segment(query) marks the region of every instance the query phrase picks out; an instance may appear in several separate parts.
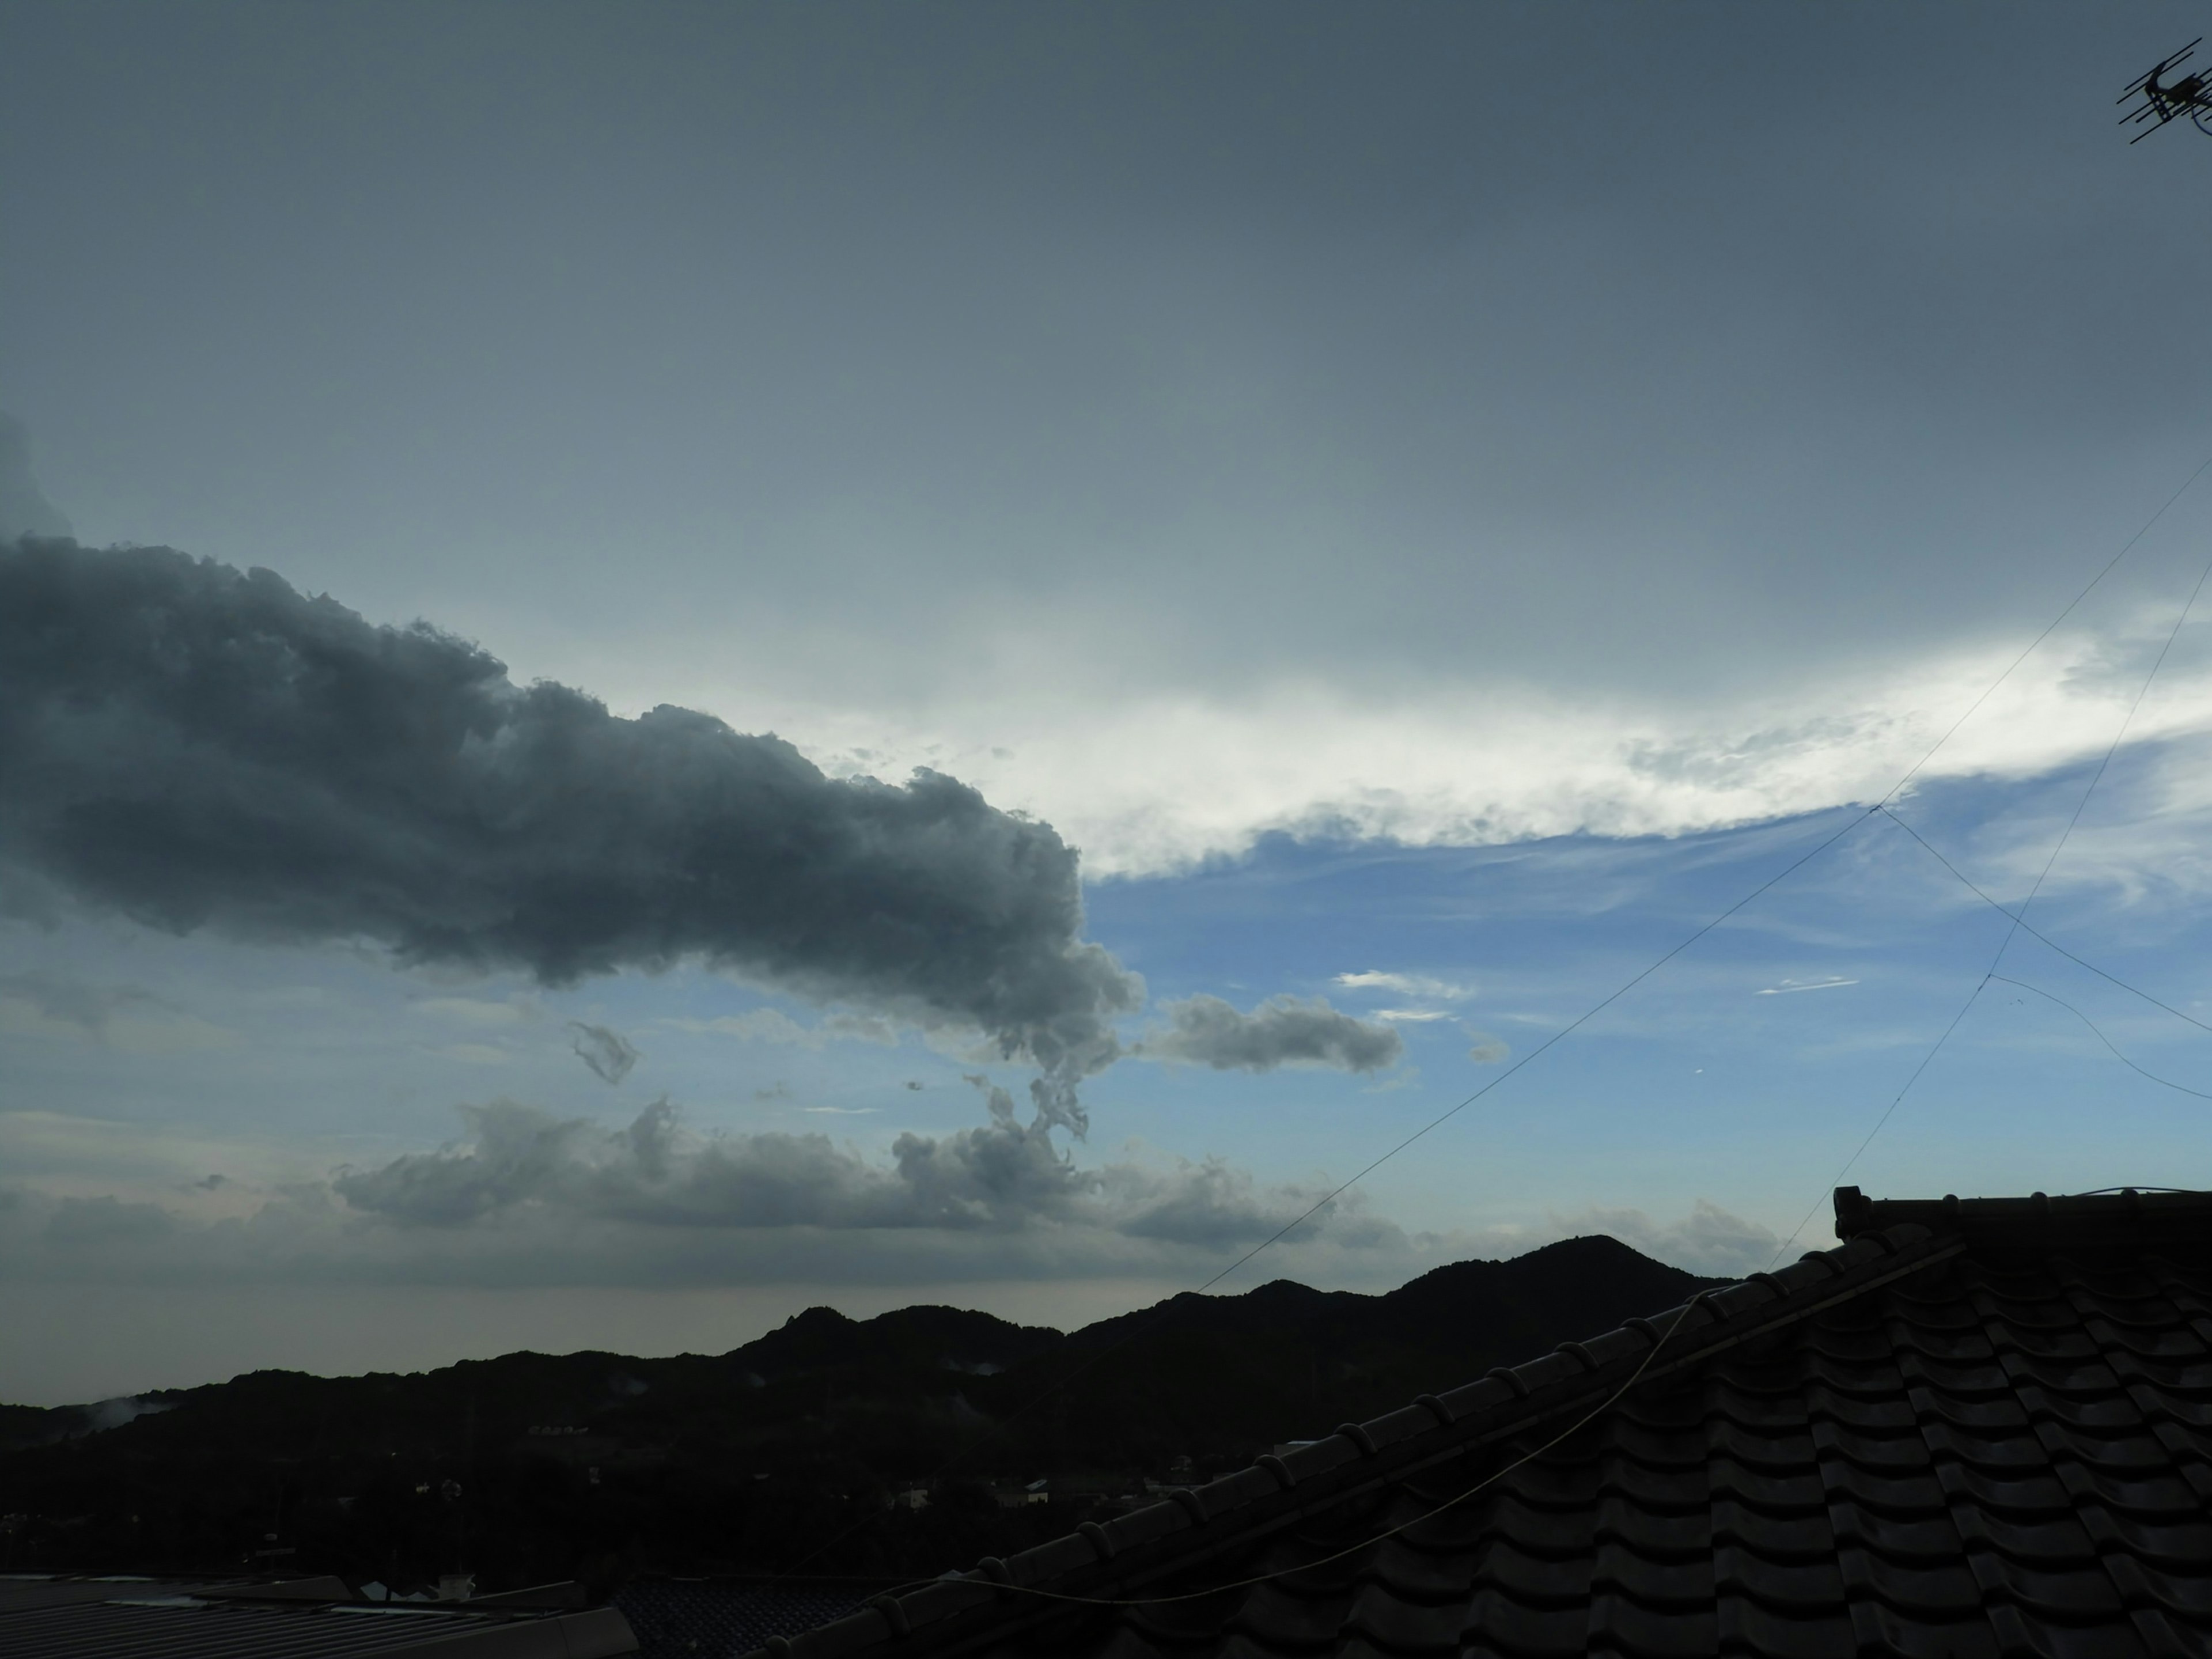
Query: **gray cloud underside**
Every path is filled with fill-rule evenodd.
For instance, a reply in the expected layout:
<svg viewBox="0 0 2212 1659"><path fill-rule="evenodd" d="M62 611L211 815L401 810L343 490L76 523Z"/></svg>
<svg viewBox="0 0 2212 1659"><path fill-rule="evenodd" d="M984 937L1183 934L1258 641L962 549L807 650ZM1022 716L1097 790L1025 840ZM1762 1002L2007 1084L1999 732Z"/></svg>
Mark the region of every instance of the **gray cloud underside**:
<svg viewBox="0 0 2212 1659"><path fill-rule="evenodd" d="M1296 1188L1262 1194L1249 1178L1218 1160L1156 1169L1127 1163L1083 1169L1054 1146L1048 1116L1020 1123L1009 1093L977 1079L988 1100L988 1123L942 1137L898 1135L884 1165L821 1134L762 1133L702 1140L683 1134L673 1108L659 1102L615 1133L510 1102L462 1109L471 1134L466 1144L337 1175L331 1188L353 1211L403 1228L462 1227L533 1210L582 1219L654 1227L875 1229L1012 1232L1041 1227L1088 1228L1186 1245L1237 1244L1275 1231L1315 1200ZM1333 1205L1316 1218L1316 1229L1340 1223Z"/></svg>
<svg viewBox="0 0 2212 1659"><path fill-rule="evenodd" d="M327 598L307 598L265 569L246 573L163 549L87 550L64 540L0 547L0 858L86 902L179 933L204 927L251 939L377 940L407 961L524 969L549 982L699 957L819 1000L851 1000L923 1025L981 1027L1006 1055L1033 1059L1053 1080L1037 1097L1079 1132L1071 1082L1114 1057L1111 1017L1138 1005L1142 986L1101 947L1084 941L1076 854L1048 825L1003 812L954 778L923 770L904 786L827 777L788 744L672 706L623 720L584 694L550 682L518 688L489 653L428 626L376 627Z"/></svg>
<svg viewBox="0 0 2212 1659"><path fill-rule="evenodd" d="M1267 1000L1248 1015L1219 998L1201 994L1161 1006L1170 1020L1167 1028L1147 1035L1138 1051L1146 1057L1229 1069L1265 1072L1285 1066L1317 1066L1360 1073L1386 1068L1403 1055L1403 1041L1397 1031L1386 1024L1367 1023L1331 1008L1324 1000L1279 996Z"/></svg>
<svg viewBox="0 0 2212 1659"><path fill-rule="evenodd" d="M1326 1188L1267 1187L1222 1160L1125 1161L1085 1169L1054 1149L1046 1114L1021 1123L1006 1090L988 1088L989 1122L944 1137L901 1134L881 1162L820 1134L766 1133L707 1139L686 1133L665 1102L614 1130L507 1101L465 1109L463 1140L272 1194L252 1216L207 1223L147 1203L0 1189L0 1278L257 1280L330 1279L501 1284L768 1282L787 1277L889 1280L1180 1272L1271 1235L1312 1206ZM1325 1205L1283 1248L1393 1261L1411 1261L1419 1248L1400 1228L1365 1214L1357 1197Z"/></svg>
<svg viewBox="0 0 2212 1659"><path fill-rule="evenodd" d="M787 1282L889 1284L1107 1277L1199 1279L1310 1209L1327 1186L1267 1185L1224 1160L1125 1161L1083 1169L1053 1150L1048 1122L1019 1123L1004 1091L992 1091L989 1124L943 1138L902 1135L883 1161L820 1135L772 1133L709 1139L686 1133L665 1102L614 1129L505 1101L464 1110L467 1133L456 1144L269 1194L253 1214L206 1222L152 1203L0 1188L0 1282L684 1286ZM1443 1260L1514 1255L1553 1238L1602 1232L1696 1272L1741 1274L1765 1266L1778 1241L1771 1231L1699 1200L1688 1217L1668 1224L1632 1209L1596 1209L1528 1224L1414 1235L1368 1211L1356 1190L1329 1204L1272 1250L1262 1277L1287 1272L1321 1283L1391 1285Z"/></svg>

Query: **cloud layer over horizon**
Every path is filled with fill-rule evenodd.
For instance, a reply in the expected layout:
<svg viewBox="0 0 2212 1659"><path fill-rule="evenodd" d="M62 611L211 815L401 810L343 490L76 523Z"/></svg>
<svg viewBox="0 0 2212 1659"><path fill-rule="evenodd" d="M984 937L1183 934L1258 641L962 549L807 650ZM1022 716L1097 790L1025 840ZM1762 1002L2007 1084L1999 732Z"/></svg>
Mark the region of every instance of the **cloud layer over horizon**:
<svg viewBox="0 0 2212 1659"><path fill-rule="evenodd" d="M1371 1212L1357 1191L1326 1201L1327 1182L1268 1185L1220 1158L1194 1161L1151 1151L1085 1167L1055 1148L1042 1119L1020 1123L1006 1091L989 1088L990 1121L942 1137L902 1133L880 1162L823 1133L698 1134L665 1099L613 1127L504 1099L459 1108L465 1133L448 1145L244 1197L215 1182L182 1200L51 1194L0 1186L0 1280L11 1283L157 1284L744 1285L787 1279L819 1284L1177 1274L1202 1276L1314 1210L1270 1255L1258 1279L1304 1274L1325 1283L1392 1284L1449 1259L1516 1253L1578 1232L1606 1231L1656 1257L1702 1272L1739 1274L1765 1264L1774 1235L1701 1200L1686 1219L1669 1224L1629 1208L1552 1218L1541 1227L1413 1234Z"/></svg>

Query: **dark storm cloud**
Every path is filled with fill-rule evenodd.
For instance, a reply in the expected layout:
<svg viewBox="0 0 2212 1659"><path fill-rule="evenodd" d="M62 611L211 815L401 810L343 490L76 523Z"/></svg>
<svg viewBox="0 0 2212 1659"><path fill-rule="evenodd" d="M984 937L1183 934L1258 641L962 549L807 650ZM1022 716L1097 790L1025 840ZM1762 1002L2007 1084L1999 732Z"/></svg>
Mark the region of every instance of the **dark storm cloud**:
<svg viewBox="0 0 2212 1659"><path fill-rule="evenodd" d="M611 1028L573 1020L568 1024L573 1050L591 1071L611 1085L621 1083L641 1057L641 1052L622 1034Z"/></svg>
<svg viewBox="0 0 2212 1659"><path fill-rule="evenodd" d="M1098 945L1083 941L1076 854L1048 825L1002 812L956 779L925 770L903 786L828 778L787 743L665 705L632 720L559 684L517 687L489 653L428 626L375 627L328 598L304 597L269 570L246 573L164 549L87 550L64 540L0 548L0 858L89 902L179 933L205 927L249 939L376 940L404 961L524 969L548 983L698 957L820 1000L852 1000L924 1025L981 1028L1005 1054L1039 1065L1038 1107L1079 1132L1073 1081L1114 1057L1111 1017L1139 1002L1142 986Z"/></svg>
<svg viewBox="0 0 2212 1659"><path fill-rule="evenodd" d="M1403 1054L1403 1040L1390 1025L1366 1023L1331 1008L1324 1000L1303 1000L1288 995L1271 998L1248 1016L1218 998L1202 994L1161 1007L1171 1022L1166 1029L1146 1036L1139 1051L1147 1057L1209 1066L1213 1068L1267 1072L1285 1065L1322 1066L1357 1073L1382 1069L1395 1062Z"/></svg>

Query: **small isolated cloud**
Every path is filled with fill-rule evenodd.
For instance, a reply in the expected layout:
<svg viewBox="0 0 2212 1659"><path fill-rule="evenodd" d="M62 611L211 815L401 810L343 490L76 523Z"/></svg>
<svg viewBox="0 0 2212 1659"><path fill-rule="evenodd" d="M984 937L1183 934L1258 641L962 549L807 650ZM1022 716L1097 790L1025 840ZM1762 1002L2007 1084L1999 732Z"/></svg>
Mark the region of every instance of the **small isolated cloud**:
<svg viewBox="0 0 2212 1659"><path fill-rule="evenodd" d="M805 1113L817 1115L876 1115L879 1109L876 1108L853 1108L833 1106L811 1106L801 1109Z"/></svg>
<svg viewBox="0 0 2212 1659"><path fill-rule="evenodd" d="M1286 1066L1326 1066L1356 1073L1380 1070L1395 1063L1404 1053L1403 1039L1389 1025L1367 1023L1331 1008L1325 1000L1280 996L1269 999L1248 1015L1219 998L1202 994L1161 1006L1170 1024L1148 1035L1134 1051L1146 1058L1262 1073Z"/></svg>
<svg viewBox="0 0 2212 1659"><path fill-rule="evenodd" d="M568 1028L572 1036L572 1049L588 1068L609 1085L618 1085L629 1075L641 1057L641 1053L623 1034L609 1027L571 1020Z"/></svg>
<svg viewBox="0 0 2212 1659"><path fill-rule="evenodd" d="M1829 989L1856 985L1861 981L1853 978L1833 977L1825 980L1805 981L1785 978L1778 984L1756 991L1753 994L1764 996Z"/></svg>
<svg viewBox="0 0 2212 1659"><path fill-rule="evenodd" d="M1468 1059L1479 1065L1498 1065L1509 1058L1511 1052L1510 1046L1501 1039L1485 1034L1470 1034L1475 1039L1468 1052Z"/></svg>
<svg viewBox="0 0 2212 1659"><path fill-rule="evenodd" d="M1453 1016L1447 1011L1440 1010L1385 1008L1374 1011L1372 1018L1395 1024L1401 1023L1423 1024L1449 1020Z"/></svg>
<svg viewBox="0 0 2212 1659"><path fill-rule="evenodd" d="M1348 990L1375 990L1446 1001L1465 1001L1475 996L1474 988L1429 976L1377 970L1335 975L1334 983Z"/></svg>

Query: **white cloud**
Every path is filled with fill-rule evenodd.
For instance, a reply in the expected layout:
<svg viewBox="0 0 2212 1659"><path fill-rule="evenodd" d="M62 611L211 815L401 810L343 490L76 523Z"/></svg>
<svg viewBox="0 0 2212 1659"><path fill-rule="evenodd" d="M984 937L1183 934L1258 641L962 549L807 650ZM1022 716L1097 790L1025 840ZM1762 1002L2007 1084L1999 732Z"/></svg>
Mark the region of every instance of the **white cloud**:
<svg viewBox="0 0 2212 1659"><path fill-rule="evenodd" d="M1338 973L1333 982L1349 990L1379 990L1444 1001L1461 1001L1472 999L1476 994L1474 987L1419 975L1377 970ZM1386 1011L1377 1014L1381 1018L1437 1018L1442 1016L1396 1013Z"/></svg>
<svg viewBox="0 0 2212 1659"><path fill-rule="evenodd" d="M1580 833L1605 836L1675 836L1725 828L1877 799L1910 769L2018 653L2017 641L1948 647L1911 660L1867 660L1730 697L1606 699L1528 687L1434 678L1403 701L1313 683L1275 681L1236 696L1194 691L1091 698L1036 695L924 708L896 724L845 709L781 704L758 692L694 689L704 706L757 710L826 768L897 777L918 763L945 769L978 786L994 803L1044 817L1081 849L1087 878L1176 872L1213 854L1242 853L1267 832L1386 838L1413 845L1483 845ZM1945 745L1923 778L2031 777L2103 752L2141 681L2135 646L2163 635L2172 614L2147 613L2107 634L2056 634ZM2212 732L2212 666L2177 654L2129 732L2136 744ZM1351 976L1372 988L1390 988L1393 977Z"/></svg>
<svg viewBox="0 0 2212 1659"><path fill-rule="evenodd" d="M1861 981L1855 978L1835 977L1823 980L1803 981L1784 977L1778 984L1757 990L1753 995L1766 996L1838 988L1858 985Z"/></svg>

